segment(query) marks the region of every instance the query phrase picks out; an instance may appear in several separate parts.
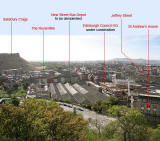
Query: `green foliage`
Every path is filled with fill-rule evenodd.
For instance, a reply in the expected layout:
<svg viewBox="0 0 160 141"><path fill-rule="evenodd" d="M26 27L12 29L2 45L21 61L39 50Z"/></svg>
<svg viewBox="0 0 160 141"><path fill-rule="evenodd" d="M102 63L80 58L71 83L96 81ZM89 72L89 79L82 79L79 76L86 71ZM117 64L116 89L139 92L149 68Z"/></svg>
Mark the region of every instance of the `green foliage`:
<svg viewBox="0 0 160 141"><path fill-rule="evenodd" d="M155 129L153 129L151 139L150 137L150 141L160 141L160 125L157 125L159 126Z"/></svg>
<svg viewBox="0 0 160 141"><path fill-rule="evenodd" d="M102 101L99 100L97 101L96 102L92 104L92 108L93 110L98 112L101 113L105 105L103 105Z"/></svg>
<svg viewBox="0 0 160 141"><path fill-rule="evenodd" d="M116 73L116 78L119 79L123 78L122 77L122 74L119 72Z"/></svg>
<svg viewBox="0 0 160 141"><path fill-rule="evenodd" d="M0 96L3 98L9 98L9 95L5 93L4 93Z"/></svg>
<svg viewBox="0 0 160 141"><path fill-rule="evenodd" d="M66 112L55 103L53 102L48 102L45 100L41 100L31 99L26 101L20 105L16 104L17 100L14 96L11 100L14 105L6 103L7 104L1 104L0 111L0 140L5 141L160 141L160 126L157 128L152 130L147 127L145 118L141 113L134 109L129 108L124 106L113 106L108 110L111 116L112 115L118 119L108 124L103 130L99 128L101 126L97 126L98 130L88 129L87 126L87 121L83 120L82 116L78 115L74 115L74 114L70 112ZM98 105L103 105L99 100L95 103Z"/></svg>
<svg viewBox="0 0 160 141"><path fill-rule="evenodd" d="M71 99L66 99L65 102L68 103L72 103Z"/></svg>
<svg viewBox="0 0 160 141"><path fill-rule="evenodd" d="M27 91L26 91L22 85L20 86L19 86L18 90L13 94L14 96L19 97L26 96Z"/></svg>
<svg viewBox="0 0 160 141"><path fill-rule="evenodd" d="M117 105L118 103L118 99L116 97L110 96L106 101L106 105L109 106Z"/></svg>
<svg viewBox="0 0 160 141"><path fill-rule="evenodd" d="M111 122L111 123L107 125L105 129L103 130L102 134L98 134L100 133L96 130L91 129L87 130L86 135L86 140L84 141L120 141L122 138L121 134L118 132L117 127L118 125L114 123L116 122Z"/></svg>
<svg viewBox="0 0 160 141"><path fill-rule="evenodd" d="M75 115L73 114L74 113L66 112L55 103L51 102L47 102L44 100L38 100L34 99L32 100L28 100L24 102L25 103L17 107L13 105L6 104L2 104L0 108L0 138L3 139L10 141L10 140L15 141L81 141L85 140L85 134L87 126L87 122L83 120L81 116L79 115Z"/></svg>
<svg viewBox="0 0 160 141"><path fill-rule="evenodd" d="M102 134L104 134L102 135L108 139L111 139L120 137L120 134L118 130L118 122L117 121L113 121L109 123L104 129Z"/></svg>
<svg viewBox="0 0 160 141"><path fill-rule="evenodd" d="M3 86L0 87L0 97L7 98L15 96L16 97L21 97L26 96L27 92L27 88L29 84L27 83L29 82L25 81L23 82L19 82L14 84L13 87L9 87Z"/></svg>
<svg viewBox="0 0 160 141"><path fill-rule="evenodd" d="M106 113L106 109L114 105L117 105L118 103L118 99L115 97L111 97L113 96L109 97L106 101L99 100L91 104L87 104L81 103L81 106L88 109L93 110L100 113Z"/></svg>
<svg viewBox="0 0 160 141"><path fill-rule="evenodd" d="M28 90L27 89L29 85L29 82L25 80L22 84L22 85L24 89L24 90Z"/></svg>
<svg viewBox="0 0 160 141"><path fill-rule="evenodd" d="M87 130L86 135L86 140L84 141L109 141L102 136L99 136L99 133L95 130Z"/></svg>
<svg viewBox="0 0 160 141"><path fill-rule="evenodd" d="M24 138L23 137L25 138L26 135L25 134L27 129L26 128L26 119L24 115L24 110L22 108L16 107L12 105L2 105L0 111L0 138L6 138L6 140L10 140L12 139L14 141L20 141Z"/></svg>
<svg viewBox="0 0 160 141"><path fill-rule="evenodd" d="M108 111L109 114L113 116L117 117L117 121L118 125L117 128L123 137L122 140L127 141L144 141L142 140L148 141L150 133L147 126L146 121L143 114L142 114L138 111L134 109L131 109L127 107L123 106L112 106Z"/></svg>
<svg viewBox="0 0 160 141"><path fill-rule="evenodd" d="M15 106L19 106L20 101L19 100L18 98L14 97L12 98L11 99L11 103Z"/></svg>
<svg viewBox="0 0 160 141"><path fill-rule="evenodd" d="M9 96L6 91L2 88L2 85L0 88L0 97L6 98L10 97Z"/></svg>
<svg viewBox="0 0 160 141"><path fill-rule="evenodd" d="M89 109L90 111L92 109L92 105L91 104L87 104L81 103L80 105L85 108Z"/></svg>
<svg viewBox="0 0 160 141"><path fill-rule="evenodd" d="M127 107L125 106L121 106L115 105L113 106L107 110L108 115L115 117L119 117L123 116L127 113L129 112L127 111L131 110Z"/></svg>
<svg viewBox="0 0 160 141"><path fill-rule="evenodd" d="M127 138L131 141L139 141L143 140L147 141L149 137L148 138L148 133L146 123L146 119L145 121L144 115L143 115L139 112L136 110L129 110L128 113L127 113L120 118L119 119L119 124L121 128L122 129L124 134L124 139L126 134L126 138L129 137Z"/></svg>
<svg viewBox="0 0 160 141"><path fill-rule="evenodd" d="M16 83L15 84L14 83L12 87L6 87L5 90L7 93L8 94L10 95L14 93L18 90L19 85L20 84Z"/></svg>

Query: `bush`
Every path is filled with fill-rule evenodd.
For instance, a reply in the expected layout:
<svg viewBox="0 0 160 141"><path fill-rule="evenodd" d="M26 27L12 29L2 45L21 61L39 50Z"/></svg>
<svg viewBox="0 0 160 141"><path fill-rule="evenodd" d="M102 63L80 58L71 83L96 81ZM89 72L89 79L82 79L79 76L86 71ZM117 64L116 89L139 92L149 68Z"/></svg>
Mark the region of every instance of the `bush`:
<svg viewBox="0 0 160 141"><path fill-rule="evenodd" d="M85 134L87 127L87 121L83 120L82 116L78 115L74 115L74 114L70 112L66 112L55 103L53 102L46 102L46 100L40 100L32 99L25 101L22 105L18 106L15 106L11 104L3 104L0 108L0 139L4 139L10 141L10 140L15 141L84 141L85 139Z"/></svg>
<svg viewBox="0 0 160 141"><path fill-rule="evenodd" d="M11 103L15 106L19 106L20 101L19 100L18 98L14 97L12 98L11 99Z"/></svg>

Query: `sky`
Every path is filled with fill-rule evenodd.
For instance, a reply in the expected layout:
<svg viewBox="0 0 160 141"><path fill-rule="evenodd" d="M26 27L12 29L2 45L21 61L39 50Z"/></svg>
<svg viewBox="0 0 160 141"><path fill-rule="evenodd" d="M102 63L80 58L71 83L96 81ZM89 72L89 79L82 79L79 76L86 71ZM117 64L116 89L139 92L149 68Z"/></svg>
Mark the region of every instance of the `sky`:
<svg viewBox="0 0 160 141"><path fill-rule="evenodd" d="M136 59L140 58L147 59L148 53L148 29L129 29L127 25L160 25L159 12L160 14L160 0L154 0L150 1L144 0L98 0L100 1L92 0L56 0L58 1L52 0L7 0L1 1L0 8L0 53L11 53L11 23L3 21L3 18L9 18L28 17L28 22L12 22L12 47L13 53L20 53L21 56L27 60L32 61L42 61L43 57L43 37L42 31L33 31L32 26L54 26L56 31L45 31L44 49L45 61L68 61L69 55L69 25L68 21L55 21L53 17L50 16L51 13L86 13L87 16L81 21L71 21L70 26L70 45L71 61L75 61L82 60L80 61L93 60L104 60L104 32L86 32L82 25L85 24L117 24L120 26L114 31L106 32L105 43L106 50L105 51L106 60L117 58L124 58L120 51L121 47L121 37L120 18L111 18L111 14L132 14L132 18L123 18L123 51L131 58ZM149 34L150 38L150 59L160 59L160 29L150 29Z"/></svg>

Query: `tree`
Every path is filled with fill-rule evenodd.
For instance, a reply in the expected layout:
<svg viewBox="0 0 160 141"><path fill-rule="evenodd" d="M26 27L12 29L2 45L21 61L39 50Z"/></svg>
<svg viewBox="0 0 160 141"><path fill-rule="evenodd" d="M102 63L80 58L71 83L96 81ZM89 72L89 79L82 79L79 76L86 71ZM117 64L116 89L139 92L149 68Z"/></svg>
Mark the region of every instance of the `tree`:
<svg viewBox="0 0 160 141"><path fill-rule="evenodd" d="M116 73L116 78L119 79L123 78L122 77L122 74L119 72Z"/></svg>
<svg viewBox="0 0 160 141"><path fill-rule="evenodd" d="M99 134L96 130L90 129L88 129L86 133L86 140L84 141L107 141L109 140L105 138L101 135L100 137Z"/></svg>
<svg viewBox="0 0 160 141"><path fill-rule="evenodd" d="M152 135L150 141L160 141L160 126L159 124L157 128L152 130Z"/></svg>
<svg viewBox="0 0 160 141"><path fill-rule="evenodd" d="M129 109L129 108L125 106L121 106L115 105L111 107L107 110L107 113L111 116L119 118L123 116L127 113L128 113Z"/></svg>
<svg viewBox="0 0 160 141"><path fill-rule="evenodd" d="M105 102L107 106L111 106L119 104L118 103L118 99L115 97L111 96L105 101L107 102Z"/></svg>
<svg viewBox="0 0 160 141"><path fill-rule="evenodd" d="M142 114L138 111L134 109L131 109L127 107L123 106L114 106L108 110L108 112L109 114L114 116L117 117L118 125L120 131L122 132L123 136L123 140L126 141L140 141L145 140L145 141L149 140L149 134L148 129L146 123L146 121L143 114Z"/></svg>
<svg viewBox="0 0 160 141"><path fill-rule="evenodd" d="M24 89L27 90L27 89L29 85L29 83L26 79L22 84Z"/></svg>
<svg viewBox="0 0 160 141"><path fill-rule="evenodd" d="M103 109L103 102L100 100L96 101L96 102L92 104L92 107L94 111L99 111L97 112L101 113Z"/></svg>
<svg viewBox="0 0 160 141"><path fill-rule="evenodd" d="M111 139L116 137L114 136L118 137L119 135L118 127L119 128L118 126L118 122L117 121L113 121L109 123L104 129L102 135L103 133L103 137L104 135L107 139Z"/></svg>
<svg viewBox="0 0 160 141"><path fill-rule="evenodd" d="M74 114L70 112L66 112L55 103L53 102L48 102L45 100L40 100L33 99L25 101L22 105L17 106L17 107L11 104L3 104L0 108L0 139L5 138L6 140L19 141L73 141L81 141L85 140L85 134L87 126L87 121L83 120L82 116L78 115L74 115Z"/></svg>
<svg viewBox="0 0 160 141"><path fill-rule="evenodd" d="M145 121L144 115L142 115L139 111L135 110L132 110L132 109L127 112L129 113L127 113L120 118L119 119L119 124L122 130L123 130L124 140L126 141L128 137L128 141L140 141L144 140L147 141L149 137L148 138L148 133L146 123L146 119Z"/></svg>
<svg viewBox="0 0 160 141"><path fill-rule="evenodd" d="M24 139L25 139L25 134L27 129L26 128L26 120L24 114L24 110L18 107L12 106L14 105L2 104L0 110L0 138L5 138L6 140L21 141Z"/></svg>
<svg viewBox="0 0 160 141"><path fill-rule="evenodd" d="M90 126L91 126L97 130L98 132L98 136L101 136L101 132L103 128L103 126L101 122L96 119L97 120L89 119L89 122Z"/></svg>
<svg viewBox="0 0 160 141"><path fill-rule="evenodd" d="M23 87L24 86L20 85L17 91L13 93L15 97L16 96L20 96L18 97L25 96L26 96L27 92Z"/></svg>
<svg viewBox="0 0 160 141"><path fill-rule="evenodd" d="M15 106L19 106L20 101L19 100L18 98L14 97L12 98L11 99L11 103Z"/></svg>

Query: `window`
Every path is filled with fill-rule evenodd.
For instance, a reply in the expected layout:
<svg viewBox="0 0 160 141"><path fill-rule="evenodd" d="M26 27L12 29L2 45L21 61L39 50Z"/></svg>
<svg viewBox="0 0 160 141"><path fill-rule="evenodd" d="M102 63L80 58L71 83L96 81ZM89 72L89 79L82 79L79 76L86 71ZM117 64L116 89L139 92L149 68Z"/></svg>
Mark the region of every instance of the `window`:
<svg viewBox="0 0 160 141"><path fill-rule="evenodd" d="M154 104L158 104L158 100L157 99L153 99L155 100L152 100L153 105Z"/></svg>
<svg viewBox="0 0 160 141"><path fill-rule="evenodd" d="M150 108L147 108L147 114L150 114Z"/></svg>
<svg viewBox="0 0 160 141"><path fill-rule="evenodd" d="M147 99L143 99L142 102L147 102Z"/></svg>
<svg viewBox="0 0 160 141"><path fill-rule="evenodd" d="M142 102L142 99L139 99L136 101L141 102Z"/></svg>
<svg viewBox="0 0 160 141"><path fill-rule="evenodd" d="M153 110L153 115L156 116L157 114L157 109L155 107Z"/></svg>
<svg viewBox="0 0 160 141"><path fill-rule="evenodd" d="M141 113L144 113L144 106L142 104L141 109Z"/></svg>

